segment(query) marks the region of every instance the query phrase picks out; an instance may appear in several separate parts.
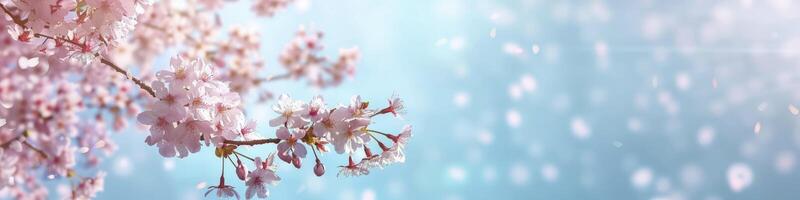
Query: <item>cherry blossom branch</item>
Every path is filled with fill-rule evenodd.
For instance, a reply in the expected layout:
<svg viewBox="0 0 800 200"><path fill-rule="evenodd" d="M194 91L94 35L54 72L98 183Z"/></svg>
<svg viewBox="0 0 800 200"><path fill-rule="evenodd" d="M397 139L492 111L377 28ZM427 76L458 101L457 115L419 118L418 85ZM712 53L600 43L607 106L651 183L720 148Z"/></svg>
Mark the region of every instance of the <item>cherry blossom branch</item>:
<svg viewBox="0 0 800 200"><path fill-rule="evenodd" d="M39 154L39 156L46 159L48 157L46 153L42 150L35 147L26 141L22 141L21 143L32 150Z"/></svg>
<svg viewBox="0 0 800 200"><path fill-rule="evenodd" d="M1 144L0 143L0 148L4 148L3 149L8 147L13 141L19 141L17 140L23 136L21 135L19 135L15 137Z"/></svg>
<svg viewBox="0 0 800 200"><path fill-rule="evenodd" d="M246 141L242 141L226 140L223 141L224 144L239 145L248 145L252 146L256 145L272 143L276 144L280 142L281 140L282 139L274 138L270 138L268 139L262 139Z"/></svg>
<svg viewBox="0 0 800 200"><path fill-rule="evenodd" d="M152 88L141 80L137 78L132 76L125 70L121 68L109 60L103 57L96 53L95 56L99 57L102 64L106 65L112 68L112 69L126 77L127 79L131 80L138 86L142 89L146 91L151 97L156 97L154 92ZM26 21L19 18L19 16L13 14L0 2L0 7L7 15L11 17L14 23L22 27L26 27ZM34 36L38 37L42 37L56 41L64 41L80 47L84 47L85 46L76 42L76 41L59 38L38 33L35 33Z"/></svg>
<svg viewBox="0 0 800 200"><path fill-rule="evenodd" d="M154 91L150 86L146 84L141 80L133 76L128 72L120 67L109 60L103 57L96 53L95 56L99 57L102 64L111 67L115 71L123 75L127 79L131 80L139 87L153 97L156 97ZM81 47L84 46L72 40L61 39L39 33L35 33L34 36L47 38L56 41L61 40Z"/></svg>
<svg viewBox="0 0 800 200"><path fill-rule="evenodd" d="M1 3L0 2L0 7L5 13L11 17L14 23L22 26L22 25L26 23L26 21L21 19L17 16L12 14L7 8L6 6Z"/></svg>
<svg viewBox="0 0 800 200"><path fill-rule="evenodd" d="M123 69L118 66L112 62L106 59L101 57L101 63L102 63L110 67L117 72L121 74L128 79L132 81L141 88L141 89L146 91L150 96L155 97L156 97L154 90L148 85L146 84L141 80L131 75L130 74L130 73Z"/></svg>
<svg viewBox="0 0 800 200"><path fill-rule="evenodd" d="M33 150L43 158L47 158L48 157L46 153L42 150L35 147L26 141L19 141L21 139L19 138L25 137L25 134L21 134L17 136L1 144L0 143L0 148L5 149L15 141L18 141L22 144L31 149L32 150Z"/></svg>

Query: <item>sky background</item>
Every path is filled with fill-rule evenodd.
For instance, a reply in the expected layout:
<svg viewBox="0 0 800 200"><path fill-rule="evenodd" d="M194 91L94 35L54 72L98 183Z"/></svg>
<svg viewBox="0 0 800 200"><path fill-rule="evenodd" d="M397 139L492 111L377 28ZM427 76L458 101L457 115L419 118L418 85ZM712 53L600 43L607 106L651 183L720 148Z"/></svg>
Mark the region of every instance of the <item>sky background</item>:
<svg viewBox="0 0 800 200"><path fill-rule="evenodd" d="M405 123L414 125L414 137L409 144L406 163L393 165L363 177L337 178L334 165L345 164L345 158L331 154L322 158L328 169L325 177L315 177L312 172L313 159L307 158L301 170L282 163L278 171L282 183L269 188L272 199L441 199L445 200L484 199L796 199L800 193L797 189L796 154L800 139L800 123L789 107L800 106L800 56L799 3L788 0L674 0L604 1L532 0L510 1L470 0L420 0L400 1L374 0L298 1L271 19L257 18L249 11L250 0L227 4L221 14L224 25L256 26L262 33L263 56L268 63L264 76L283 73L276 57L300 25L325 31L324 54L335 57L338 48L358 46L363 54L355 77L336 88L323 90L309 89L304 82L285 81L265 86L276 94L286 93L303 100L321 93L329 104L344 103L355 93L381 106L395 92L405 99L407 111L403 121L380 117L373 128L397 133ZM98 199L201 199L206 187L217 183L220 168L211 147L183 159L163 159L154 147L145 146L146 130L133 129L113 135L120 148L100 166L108 171L105 190ZM257 132L272 137L275 131L265 123L275 116L268 104L255 103L255 94L248 95L247 116L259 121ZM251 155L263 155L275 151L274 145L245 149ZM245 188L241 182L231 180L243 196ZM156 64L166 66L168 54ZM228 179L235 179L231 170Z"/></svg>

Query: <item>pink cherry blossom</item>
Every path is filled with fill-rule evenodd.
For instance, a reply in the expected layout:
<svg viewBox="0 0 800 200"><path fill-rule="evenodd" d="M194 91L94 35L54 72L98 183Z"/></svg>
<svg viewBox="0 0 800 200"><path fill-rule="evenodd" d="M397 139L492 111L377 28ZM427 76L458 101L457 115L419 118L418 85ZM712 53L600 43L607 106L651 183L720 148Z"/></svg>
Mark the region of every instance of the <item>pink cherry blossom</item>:
<svg viewBox="0 0 800 200"><path fill-rule="evenodd" d="M274 119L270 120L269 124L273 127L282 126L294 128L301 127L307 123L301 117L303 114L303 110L307 109L306 108L306 104L301 101L293 100L287 95L281 95L278 100L278 104L274 105L272 110L281 115Z"/></svg>
<svg viewBox="0 0 800 200"><path fill-rule="evenodd" d="M389 104L387 107L381 110L376 114L380 114L391 113L396 117L400 117L400 116L404 111L403 112L404 105L403 100L396 94L395 94L388 100Z"/></svg>
<svg viewBox="0 0 800 200"><path fill-rule="evenodd" d="M303 118L308 120L313 123L317 123L321 120L326 116L327 116L328 111L326 110L325 103L322 97L320 96L315 96L311 101L305 108L302 115Z"/></svg>
<svg viewBox="0 0 800 200"><path fill-rule="evenodd" d="M289 129L285 127L280 127L276 133L277 138L282 140L277 146L278 153L278 157L284 161L288 163L292 163L295 157L305 158L307 152L305 147L302 143L301 139L305 136L305 132L300 130L293 129Z"/></svg>
<svg viewBox="0 0 800 200"><path fill-rule="evenodd" d="M214 186L209 186L207 191L204 195L206 198L211 192L216 191L216 196L219 198L225 198L236 197L236 199L240 199L240 197L238 193L234 188L234 187L229 185L225 185L225 181L224 176L220 176L220 180L218 185Z"/></svg>
<svg viewBox="0 0 800 200"><path fill-rule="evenodd" d="M151 135L147 139L148 144L152 145L162 140L164 136L167 132L171 132L175 127L173 123L178 121L182 119L183 117L181 112L175 110L171 110L163 104L158 104L159 107L151 111L146 111L139 114L137 118L139 122L145 125L150 125L150 129Z"/></svg>
<svg viewBox="0 0 800 200"><path fill-rule="evenodd" d="M348 163L348 165L344 166L340 166L341 169L337 175L337 177L340 176L350 177L351 176L358 176L367 175L369 174L369 170L364 167L365 166L357 165L353 162L352 157L350 157Z"/></svg>
<svg viewBox="0 0 800 200"><path fill-rule="evenodd" d="M236 123L232 125L231 131L233 131L232 135L234 134L240 136L245 140L255 140L261 138L255 133L256 123L254 120L251 120L246 122L242 120L238 121L236 121Z"/></svg>
<svg viewBox="0 0 800 200"><path fill-rule="evenodd" d="M252 8L253 12L255 12L257 16L272 17L275 13L276 11L285 8L288 4L292 2L294 0L256 0Z"/></svg>
<svg viewBox="0 0 800 200"><path fill-rule="evenodd" d="M144 144L157 147L161 156L186 158L204 148L214 148L214 155L221 159L222 169L219 184L209 187L205 195L215 192L218 198L239 197L236 189L224 182L225 160L238 160L233 166L238 178L247 185L246 198L265 198L270 194L265 185L275 185L280 181L272 153L265 161L245 155L240 146L275 144L279 158L299 168L310 150L315 157L314 175L321 176L326 170L320 158L333 145L337 153L357 154L363 150L371 164L350 162L340 174L351 175L367 175L372 164L401 152L406 141L397 136L387 136L394 144L389 148L372 138L377 131L370 128L372 117L381 110L397 115L404 107L402 100L393 95L386 107L375 109L356 95L347 106L328 106L321 95L301 102L283 94L272 108L278 115L268 123L272 127L278 127L274 138L258 136L257 121L248 119L243 109L247 107L243 96L253 91L271 99L271 92L260 86L281 80L304 80L317 89L338 86L345 78L353 76L360 56L358 48L340 48L338 58L329 58L323 55L323 32L316 30L299 29L278 58L283 71L272 75L263 75L270 57L261 55L261 34L257 28L233 25L226 32L217 12L228 1L202 0L187 4L178 0L85 0L13 0L0 3L4 17L0 18L0 25L9 34L0 34L0 63L10 67L0 67L0 159L0 188L0 198L47 199L49 192L39 177L72 183L69 199L93 199L103 188L105 172L86 176L117 148L110 134L125 129L132 118L149 131ZM257 16L272 16L293 1L259 0L252 5ZM155 61L166 56L173 56L166 67ZM371 154L376 145L383 148L383 154ZM254 160L253 167L248 167L244 159ZM177 55L163 55L168 51L177 51Z"/></svg>
<svg viewBox="0 0 800 200"><path fill-rule="evenodd" d="M350 154L354 153L365 144L369 142L371 139L370 135L363 128L370 123L370 120L365 118L355 118L353 119L347 119L337 127L337 133L332 135L332 137L334 146L337 153L344 154Z"/></svg>
<svg viewBox="0 0 800 200"><path fill-rule="evenodd" d="M106 173L104 172L98 172L95 177L91 177L83 178L77 185L75 189L72 193L72 199L89 199L94 198L97 193L104 190L104 180Z"/></svg>
<svg viewBox="0 0 800 200"><path fill-rule="evenodd" d="M254 161L256 169L252 171L248 174L248 178L245 184L247 186L246 195L245 195L247 199L251 199L254 195L260 198L267 198L269 195L269 191L266 187L266 185L276 185L280 182L281 178L276 175L274 169L275 168L270 161L266 162L262 162L260 157L256 157ZM272 154L268 160L272 160Z"/></svg>

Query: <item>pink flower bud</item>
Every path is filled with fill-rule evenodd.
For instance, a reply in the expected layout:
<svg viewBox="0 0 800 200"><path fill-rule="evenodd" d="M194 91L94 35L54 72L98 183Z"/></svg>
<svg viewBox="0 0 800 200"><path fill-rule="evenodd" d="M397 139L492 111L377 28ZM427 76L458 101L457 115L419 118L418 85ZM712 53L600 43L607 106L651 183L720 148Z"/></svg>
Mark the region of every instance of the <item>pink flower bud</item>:
<svg viewBox="0 0 800 200"><path fill-rule="evenodd" d="M247 175L247 171L246 167L242 164L241 160L237 160L236 173L239 179L244 181Z"/></svg>
<svg viewBox="0 0 800 200"><path fill-rule="evenodd" d="M322 176L325 172L325 168L323 164L317 158L316 163L316 164L314 168L314 174L317 176Z"/></svg>
<svg viewBox="0 0 800 200"><path fill-rule="evenodd" d="M291 162L295 167L299 169L300 167L301 169L301 162L300 157L295 154L294 153L291 161L293 162Z"/></svg>
<svg viewBox="0 0 800 200"><path fill-rule="evenodd" d="M292 158L288 153L288 151L283 151L285 152L280 152L277 154L280 159L287 163L291 163L292 162Z"/></svg>
<svg viewBox="0 0 800 200"><path fill-rule="evenodd" d="M370 149L365 145L363 146L364 148L365 156L368 158L373 156L373 155Z"/></svg>
<svg viewBox="0 0 800 200"><path fill-rule="evenodd" d="M380 141L377 141L379 145L379 146L383 151L387 151L389 149L385 144Z"/></svg>
<svg viewBox="0 0 800 200"><path fill-rule="evenodd" d="M325 144L327 144L329 143L324 141L320 141L316 143L316 147L322 152L328 152L327 147L326 149Z"/></svg>

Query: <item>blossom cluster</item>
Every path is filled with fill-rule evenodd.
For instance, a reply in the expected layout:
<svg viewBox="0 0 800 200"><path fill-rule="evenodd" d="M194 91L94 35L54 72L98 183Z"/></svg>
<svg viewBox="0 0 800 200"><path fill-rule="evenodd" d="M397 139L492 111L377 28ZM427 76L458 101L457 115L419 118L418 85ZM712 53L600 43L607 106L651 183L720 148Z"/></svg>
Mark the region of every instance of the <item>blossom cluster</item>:
<svg viewBox="0 0 800 200"><path fill-rule="evenodd" d="M330 61L319 53L325 48L320 42L323 37L323 33L318 31L307 31L302 26L296 33L295 38L288 44L285 47L281 54L279 59L284 68L288 71L290 76L294 78L304 77L308 79L310 85L321 88L340 84L345 77L351 76L355 73L356 63L360 56L358 48L339 49L339 57L334 61Z"/></svg>
<svg viewBox="0 0 800 200"><path fill-rule="evenodd" d="M362 101L360 96L354 96L349 104L329 107L319 95L307 102L292 99L287 95L281 95L272 109L279 115L269 121L269 125L276 128L276 138L268 139L249 139L224 141L222 146L217 146L215 153L222 161L223 169L219 184L208 188L207 195L214 191L218 197L240 197L232 186L225 184L224 168L226 158L230 160L239 179L245 182L247 188L245 197L249 199L255 197L266 198L269 192L266 186L276 184L282 179L274 173L277 167L274 161L275 154L282 161L299 169L302 168L302 160L308 156L310 150L315 158L315 164L312 170L317 177L325 174L325 166L319 157L324 153L329 152L329 146L333 146L334 151L339 154L344 154L348 156L348 161L341 166L337 176L357 176L369 174L369 170L376 168L383 168L388 165L405 162L405 148L412 134L412 128L408 125L396 134L387 133L369 128L375 117L384 114L391 114L398 118L403 112L404 105L402 100L396 96L391 97L387 106L380 109L371 109L368 102ZM266 161L262 161L260 157L253 159L236 150L239 145L256 145L276 142L277 153L268 155ZM253 171L248 171L241 158L250 159L255 167ZM381 153L374 153L369 146L380 148ZM358 162L354 162L354 157L361 158ZM382 142L379 138L384 138Z"/></svg>
<svg viewBox="0 0 800 200"><path fill-rule="evenodd" d="M360 96L354 96L349 105L342 105L331 108L327 107L322 97L318 96L313 98L309 103L293 100L288 95L282 95L273 109L280 116L269 121L270 126L279 127L276 132L277 137L282 140L278 145L278 158L299 168L301 164L299 158L305 157L307 150L301 143L307 143L313 151L327 152L326 144L332 144L336 153L341 154L353 155L359 153L363 148L364 158L360 164L362 168L379 167L398 162L404 162L403 148L411 134L411 127L407 126L399 135L386 134L369 128L373 117L380 114L391 113L395 114L402 112L403 104L401 98L393 97L387 107L380 110L372 110L368 108L369 103L361 100ZM373 155L367 146L373 138L384 153L380 155ZM389 147L375 138L373 134L380 134L391 140L393 145ZM321 165L318 160L316 165Z"/></svg>
<svg viewBox="0 0 800 200"><path fill-rule="evenodd" d="M207 7L186 7L181 1L163 0L155 3L141 16L132 38L124 45L132 49L143 49L139 51L129 51L115 54L115 58L124 57L131 57L136 59L120 59L142 66L149 66L156 56L161 55L165 49L181 46L186 47L180 54L189 57L203 58L214 64L219 80L230 82L230 89L244 94L254 90L267 100L273 98L271 92L259 87L265 83L290 78L294 79L307 78L310 84L319 88L337 86L347 77L355 73L359 52L357 48L340 49L340 57L330 61L322 55L322 32L318 31L307 35L305 29L301 27L296 36L285 48L278 59L286 72L261 77L258 72L265 69L265 60L259 55L261 50L259 33L255 27L233 26L225 33L221 23L214 13L221 1L213 0L198 1ZM283 8L293 1L279 0L260 0L254 2L253 9L257 14L264 12L274 13L275 9ZM189 5L197 0L189 0Z"/></svg>
<svg viewBox="0 0 800 200"><path fill-rule="evenodd" d="M150 109L139 114L137 118L140 123L150 126L150 134L146 139L146 144L158 146L161 155L167 157L179 156L184 158L190 153L194 153L200 150L202 140L208 145L213 144L219 146L226 140L234 139L240 136L251 139L255 124L246 122L243 113L240 109L241 99L238 93L231 91L227 84L214 79L214 72L210 65L201 59L192 60L176 57L171 60L169 70L162 70L157 73L158 79L152 82L153 87L157 101L153 102Z"/></svg>
<svg viewBox="0 0 800 200"><path fill-rule="evenodd" d="M319 95L307 102L292 99L287 95L281 95L272 109L279 115L269 121L269 125L276 128L276 138L263 139L255 133L256 121L247 121L240 108L241 100L239 94L230 90L227 83L216 80L211 65L200 59L185 59L181 57L176 57L171 60L169 69L157 72L157 79L151 85L155 92L156 99L147 110L138 115L138 121L149 127L150 134L145 141L148 145L157 146L161 155L167 157L177 156L182 158L199 151L203 140L207 146L213 144L216 148L215 153L222 159L223 169L219 185L210 187L209 192L216 190L218 196L238 196L231 186L224 184L224 172L225 158L230 159L236 170L237 176L249 186L245 196L249 199L256 195L262 198L266 197L265 184L276 184L280 179L274 172L273 155L299 169L302 165L302 159L307 157L309 149L315 157L314 173L319 176L325 174L325 168L318 156L327 151L331 143L336 153L349 155L349 161L341 167L340 175L355 176L368 174L370 168L382 168L388 164L405 162L404 148L411 135L411 126L406 126L399 134L391 134L369 128L374 117L383 114L391 114L398 118L403 113L404 105L400 97L394 96L388 100L388 105L380 109L371 109L368 102L362 101L360 96L353 97L348 105L329 107ZM251 158L235 150L240 145L256 145L276 142L277 153L272 155L263 163L259 157L252 159L256 168L252 171L246 171L240 157ZM370 148L371 144L381 149L381 154L374 154ZM358 163L353 161L353 156L363 152L363 156ZM378 140L377 136L385 138L391 145ZM237 162L233 163L231 157L236 157Z"/></svg>
<svg viewBox="0 0 800 200"><path fill-rule="evenodd" d="M95 54L103 54L111 47L125 38L134 28L137 16L144 12L145 8L151 4L150 0L12 0L13 7L3 5L3 11L10 14L12 9L18 14L12 16L15 25L9 27L8 32L16 39L23 42L29 42L35 38L46 38L45 41L54 40L49 44L43 44L39 47L45 54L69 59L85 65L97 60ZM64 46L66 42L72 44Z"/></svg>
<svg viewBox="0 0 800 200"><path fill-rule="evenodd" d="M62 72L55 70L35 72L48 63L44 60L33 69L20 70L17 66L10 68L0 68L0 141L3 145L0 149L0 160L4 160L0 167L0 189L8 190L8 195L18 198L24 197L33 199L44 198L47 194L45 187L35 180L43 175L50 178L63 177L80 181L86 181L94 177L77 176L76 169L80 166L98 166L101 155L109 155L117 146L111 141L105 116L111 116L118 119L123 119L126 112L137 112L126 105L127 94L119 93L109 93L101 89L115 82L104 79L84 79L85 83L80 85L58 77L73 74L70 70ZM103 188L86 185L79 188L71 188L75 191L80 190L85 192L74 193L73 198L90 197ZM87 120L81 120L80 116L92 107L97 112ZM81 99L91 93L95 98ZM114 127L124 126L115 123ZM53 67L61 64L53 63Z"/></svg>
<svg viewBox="0 0 800 200"><path fill-rule="evenodd" d="M357 168L364 171L404 160L403 147L410 134L410 126L402 133L394 135L367 129L373 117L380 114L397 113L402 109L402 101L391 99L389 107L377 110L368 109L368 103L359 101L358 109L352 106L327 107L319 96L309 103L296 104L305 114L277 125L276 138L262 138L255 133L256 120L246 120L241 96L267 82L284 79L306 77L315 87L337 86L345 76L353 74L358 56L357 49L342 50L339 58L333 63L321 56L321 31L308 36L299 33L279 59L288 72L260 78L266 62L260 54L261 43L258 29L233 25L225 37L219 37L222 24L216 12L227 0L163 0L155 2L148 0L0 0L0 7L6 16L0 18L0 26L7 30L0 35L0 157L0 198L45 199L50 193L38 179L68 179L70 190L61 198L78 199L94 198L103 188L105 172L93 170L102 160L116 150L116 145L110 138L110 130L122 130L132 117L149 129L145 144L158 147L163 157L185 157L213 144L222 161L236 157L236 174L248 187L246 198L269 196L266 185L276 185L280 179L275 173L274 157L300 168L309 147L315 155L328 151L326 145L332 144L339 154L351 154L350 163L342 167L343 171ZM252 158L236 151L236 146L275 143L279 151L263 160L258 157ZM259 0L251 8L258 16L269 17L293 1L289 0ZM168 69L157 71L150 70L151 63L169 48L177 48L179 52L170 62ZM210 187L222 196L239 195L224 183L224 170L219 185ZM367 146L373 140L384 152L373 156ZM364 149L365 156L358 164L352 162L352 155ZM251 170L246 170L239 157L248 158L256 166ZM324 166L317 157L314 172L318 175L324 174ZM388 146L376 139L375 134L383 135L393 144ZM281 97L280 106L289 101L288 97ZM271 97L271 92L263 91L262 97ZM139 72L138 78L130 72ZM91 170L78 170L83 166Z"/></svg>
<svg viewBox="0 0 800 200"><path fill-rule="evenodd" d="M253 12L257 15L259 16L270 17L274 16L275 12L284 8L290 3L294 0L256 0L252 7Z"/></svg>

